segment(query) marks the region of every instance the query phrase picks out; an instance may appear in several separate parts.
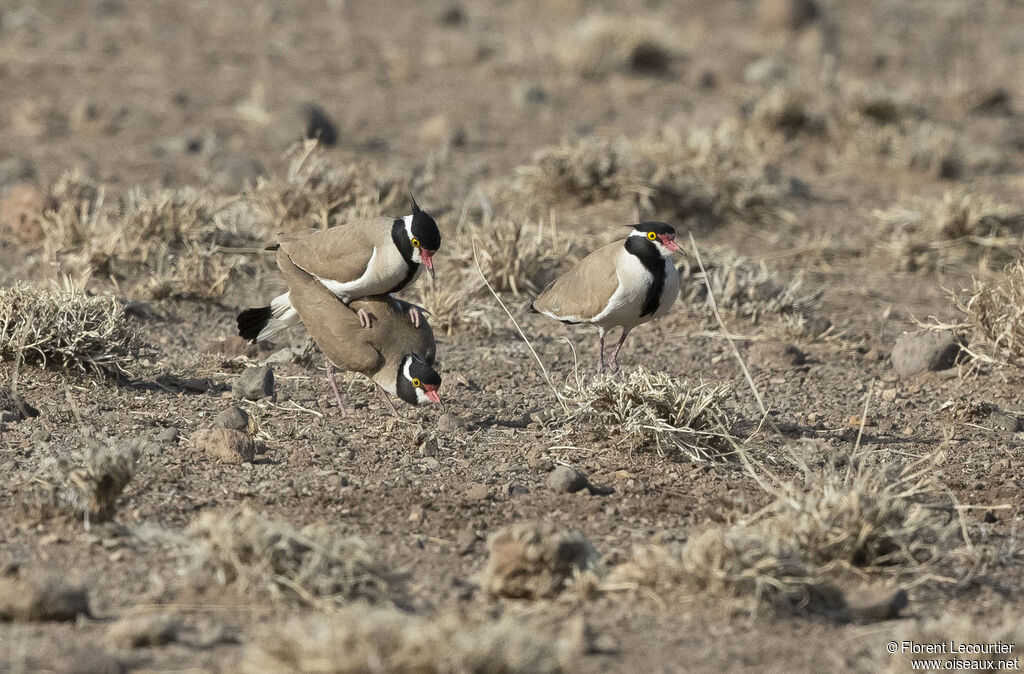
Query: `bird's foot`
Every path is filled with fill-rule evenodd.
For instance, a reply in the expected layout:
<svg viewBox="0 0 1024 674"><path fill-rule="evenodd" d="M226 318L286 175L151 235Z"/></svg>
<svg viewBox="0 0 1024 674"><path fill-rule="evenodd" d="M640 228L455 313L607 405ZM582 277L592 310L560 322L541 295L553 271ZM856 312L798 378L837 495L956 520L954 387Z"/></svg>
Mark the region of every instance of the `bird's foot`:
<svg viewBox="0 0 1024 674"><path fill-rule="evenodd" d="M416 327L420 327L421 317L421 310L417 307L414 306L409 308L408 314L415 328Z"/></svg>
<svg viewBox="0 0 1024 674"><path fill-rule="evenodd" d="M362 328L366 329L372 327L372 318L371 313L367 312L365 308L362 308L357 311L357 315L359 319Z"/></svg>

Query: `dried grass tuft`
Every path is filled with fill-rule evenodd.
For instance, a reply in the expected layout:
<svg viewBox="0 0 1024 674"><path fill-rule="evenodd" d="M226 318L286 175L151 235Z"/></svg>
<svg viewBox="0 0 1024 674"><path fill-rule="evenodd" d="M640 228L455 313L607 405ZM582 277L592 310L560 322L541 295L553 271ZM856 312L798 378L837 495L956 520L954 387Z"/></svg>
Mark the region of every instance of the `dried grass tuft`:
<svg viewBox="0 0 1024 674"><path fill-rule="evenodd" d="M22 284L0 289L0 360L16 361L20 359L27 363L53 364L59 367L102 375L125 375L142 345L138 331L127 319L119 302L111 297L90 297L71 290L38 290Z"/></svg>
<svg viewBox="0 0 1024 674"><path fill-rule="evenodd" d="M850 457L845 471L826 459L812 468L804 464L805 478L802 483L783 483L766 487L774 500L751 521L730 526L715 526L692 538L678 551L659 545L637 549L630 561L612 570L605 585L613 588L648 587L667 593L685 589L746 599L753 610L761 606L813 612L833 612L843 608L844 600L833 584L856 569L858 576L873 573L894 576L935 566L951 560L959 529L955 518L950 518L935 502L949 503L929 466L868 466L863 451ZM822 453L830 454L832 450L823 444Z"/></svg>
<svg viewBox="0 0 1024 674"><path fill-rule="evenodd" d="M641 74L661 74L667 72L674 61L678 60L682 55L677 46L682 41L674 33L672 27L661 21L652 18L632 16L620 16L597 13L589 15L573 27L571 33L562 40L558 51L560 59L566 66L587 77L602 77L618 72Z"/></svg>
<svg viewBox="0 0 1024 674"><path fill-rule="evenodd" d="M972 350L978 345L983 346L989 359L1007 362L1018 361L1024 357L1024 261L1018 260L1005 267L1003 274L988 281L975 279L973 288L964 294L950 293L955 306L964 316L964 324L956 327L972 329Z"/></svg>
<svg viewBox="0 0 1024 674"><path fill-rule="evenodd" d="M685 138L669 130L656 137L638 140L622 138L615 140L588 138L542 149L535 154L530 164L519 167L503 198L513 202L531 204L534 211L545 212L553 206L570 199L582 204L614 200L630 200L643 216L660 213L679 220L691 217L760 219L773 214L780 190L766 179L766 158L760 147L751 147L745 135L726 123L715 130L696 130Z"/></svg>
<svg viewBox="0 0 1024 674"><path fill-rule="evenodd" d="M284 180L260 180L252 196L264 211L267 224L277 231L291 231L307 227L326 227L379 215L403 198L403 187L398 179L380 175L371 167L355 162L337 166L325 158L316 140L308 140L290 147L285 157L291 161Z"/></svg>
<svg viewBox="0 0 1024 674"><path fill-rule="evenodd" d="M715 386L701 382L694 386L671 377L663 372L652 372L641 368L622 378L605 377L586 383L577 382L566 387L564 397L569 409L563 425L563 432L576 432L583 429L619 439L619 444L628 444L631 449L655 449L661 454L672 451L679 452L694 461L719 461L733 453L734 443L731 433L732 421L727 409L734 395L728 386Z"/></svg>
<svg viewBox="0 0 1024 674"><path fill-rule="evenodd" d="M38 479L33 491L34 508L45 518L58 517L81 518L87 523L107 521L112 518L121 495L135 473L136 463L144 445L142 441L127 441L114 439L93 442L79 459L80 466L74 469L68 460L53 460L46 468L47 477Z"/></svg>
<svg viewBox="0 0 1024 674"><path fill-rule="evenodd" d="M802 274L797 274L793 279L783 280L763 263L755 262L728 250L719 250L712 253L705 265L711 287L720 309L727 310L738 316L757 322L766 316L807 317L819 307L823 290L806 290ZM692 306L698 306L710 312L710 303L703 273L695 266L686 266L682 272L682 296Z"/></svg>
<svg viewBox="0 0 1024 674"><path fill-rule="evenodd" d="M961 265L966 262L975 262L984 267L993 262L1005 264L1019 252L1024 244L1024 210L1001 202L991 195L974 193L964 190L946 191L941 203L936 204L929 215L924 209L912 209L900 206L884 210L876 210L873 214L883 228L881 239L891 242L887 249L897 257L901 268L911 271Z"/></svg>
<svg viewBox="0 0 1024 674"><path fill-rule="evenodd" d="M583 571L595 565L597 555L589 540L578 530L561 530L551 523L526 522L503 528L493 534L488 541L488 563L483 573L482 583L489 594L515 598L538 599L557 595L569 579L578 571Z"/></svg>
<svg viewBox="0 0 1024 674"><path fill-rule="evenodd" d="M401 672L537 672L550 673L576 671L581 657L589 650L584 621L580 618L559 622L509 618L484 623L468 622L450 613L430 618L411 615L388 609L351 607L329 616L295 619L267 630L244 651L240 669L247 672L329 672L339 674L376 671Z"/></svg>
<svg viewBox="0 0 1024 674"><path fill-rule="evenodd" d="M386 601L389 591L389 576L375 558L366 542L354 537L338 537L322 525L310 525L299 530L287 523L268 519L246 507L231 511L202 513L189 528L189 534L195 541L195 564L200 573L208 575L220 585L234 587L240 595L251 596L257 594L277 600L296 600L301 603L320 608L335 606L356 600Z"/></svg>

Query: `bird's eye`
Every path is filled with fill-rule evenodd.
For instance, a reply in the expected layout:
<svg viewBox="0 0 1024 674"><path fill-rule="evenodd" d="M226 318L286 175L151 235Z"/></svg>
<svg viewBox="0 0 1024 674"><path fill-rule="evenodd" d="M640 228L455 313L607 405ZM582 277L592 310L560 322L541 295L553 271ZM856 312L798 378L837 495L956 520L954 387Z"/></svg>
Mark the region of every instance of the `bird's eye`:
<svg viewBox="0 0 1024 674"><path fill-rule="evenodd" d="M652 241L656 240L658 235L654 232L652 231L647 233L647 238Z"/></svg>
<svg viewBox="0 0 1024 674"><path fill-rule="evenodd" d="M414 237L411 239L411 243L413 247L420 247L420 243L418 239Z"/></svg>
<svg viewBox="0 0 1024 674"><path fill-rule="evenodd" d="M413 378L411 382L412 384L415 388L419 388L421 385L421 380L417 378Z"/></svg>

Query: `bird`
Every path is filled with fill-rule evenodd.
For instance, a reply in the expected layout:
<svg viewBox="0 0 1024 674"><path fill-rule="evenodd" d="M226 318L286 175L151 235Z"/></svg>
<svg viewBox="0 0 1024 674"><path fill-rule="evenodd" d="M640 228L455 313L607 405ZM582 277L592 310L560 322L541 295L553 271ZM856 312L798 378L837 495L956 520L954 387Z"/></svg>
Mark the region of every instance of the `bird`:
<svg viewBox="0 0 1024 674"><path fill-rule="evenodd" d="M393 395L412 405L441 402L439 391L442 379L435 369L436 345L432 330L425 319L414 325L408 311L409 304L388 295L368 296L344 305L319 279L296 266L282 249L277 252L277 262L290 293L292 307L326 357L328 376L338 409L344 415L347 411L336 382L334 367L363 374L375 382L378 393L397 417L398 412L389 396ZM374 318L370 327L365 329L357 313L362 310Z"/></svg>
<svg viewBox="0 0 1024 674"><path fill-rule="evenodd" d="M570 270L551 282L531 304L531 310L568 324L594 323L599 329L599 375L605 371L605 333L613 328L620 327L622 332L607 364L612 374L619 370L617 356L632 328L665 315L677 299L680 285L678 273L670 258L672 252L684 252L675 241L675 228L663 222L643 222L635 225L627 225L633 229L624 240L618 240L599 248L584 258Z"/></svg>
<svg viewBox="0 0 1024 674"><path fill-rule="evenodd" d="M265 249L283 252L295 266L316 278L333 294L345 304L364 297L397 293L415 281L424 267L434 276L433 257L441 247L441 234L434 219L420 207L412 198L412 214L398 219L382 216L321 230L313 229L278 235L276 242ZM251 341L264 341L299 323L300 319L292 304L289 293L285 292L272 300L269 306L248 309L239 314L238 321L241 336ZM370 327L370 314L365 309L356 311L362 326ZM409 305L410 316L417 326L421 318L421 311L415 305Z"/></svg>

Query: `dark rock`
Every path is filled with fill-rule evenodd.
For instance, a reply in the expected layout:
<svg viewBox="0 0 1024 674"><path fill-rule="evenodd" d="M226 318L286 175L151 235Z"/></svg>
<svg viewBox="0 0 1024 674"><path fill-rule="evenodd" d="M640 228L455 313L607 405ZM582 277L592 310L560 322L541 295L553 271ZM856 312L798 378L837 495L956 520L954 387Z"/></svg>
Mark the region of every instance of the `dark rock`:
<svg viewBox="0 0 1024 674"><path fill-rule="evenodd" d="M17 575L11 575L0 579L0 621L28 622L33 621L73 621L80 615L90 615L87 593L84 589L67 584L64 580L56 576L43 576L28 578Z"/></svg>
<svg viewBox="0 0 1024 674"><path fill-rule="evenodd" d="M232 391L235 397L251 400L258 400L273 396L274 392L274 379L273 370L268 364L257 367L249 367L240 374L232 385Z"/></svg>
<svg viewBox="0 0 1024 674"><path fill-rule="evenodd" d="M787 369L805 364L807 359L806 354L794 345L776 340L755 342L750 348L748 356L751 363L770 369Z"/></svg>
<svg viewBox="0 0 1024 674"><path fill-rule="evenodd" d="M989 417L989 422L993 428L1010 433L1015 433L1022 430L1022 420L1017 415L999 410L993 410Z"/></svg>
<svg viewBox="0 0 1024 674"><path fill-rule="evenodd" d="M954 367L961 352L961 346L954 334L948 331L918 330L919 331L905 333L899 337L892 351L891 358L896 374L901 377L910 377L928 371L937 371Z"/></svg>
<svg viewBox="0 0 1024 674"><path fill-rule="evenodd" d="M39 416L39 411L35 408L27 403L22 397L5 388L0 388L0 421L9 422L15 422L34 417Z"/></svg>
<svg viewBox="0 0 1024 674"><path fill-rule="evenodd" d="M256 453L256 448L253 439L245 432L227 429L213 429L198 432L196 439L196 445L204 448L207 455L224 463L235 464L246 462L252 462Z"/></svg>
<svg viewBox="0 0 1024 674"><path fill-rule="evenodd" d="M555 468L549 475L546 481L548 488L557 493L574 493L588 487L589 483L585 475L575 469L568 466L560 465Z"/></svg>
<svg viewBox="0 0 1024 674"><path fill-rule="evenodd" d="M712 71L706 70L701 73L698 80L698 85L701 89L708 90L712 90L716 88L718 84L718 79L716 74Z"/></svg>
<svg viewBox="0 0 1024 674"><path fill-rule="evenodd" d="M846 593L846 607L850 620L860 623L869 623L898 618L900 611L908 605L908 596L906 590L902 589L882 588L866 588L853 592Z"/></svg>
<svg viewBox="0 0 1024 674"><path fill-rule="evenodd" d="M232 406L218 414L214 419L212 424L212 428L230 430L247 431L249 423L249 416L244 410L237 406Z"/></svg>
<svg viewBox="0 0 1024 674"><path fill-rule="evenodd" d="M455 4L450 6L442 12L438 19L440 24L447 26L452 27L461 25L465 23L466 19L465 11L461 5Z"/></svg>
<svg viewBox="0 0 1024 674"><path fill-rule="evenodd" d="M312 103L306 103L303 107L303 113L305 128L304 134L306 138L319 140L320 144L330 147L336 144L338 136L336 128L323 109Z"/></svg>
<svg viewBox="0 0 1024 674"><path fill-rule="evenodd" d="M792 175L789 180L788 195L794 198L803 199L808 199L812 196L810 185L805 181Z"/></svg>

